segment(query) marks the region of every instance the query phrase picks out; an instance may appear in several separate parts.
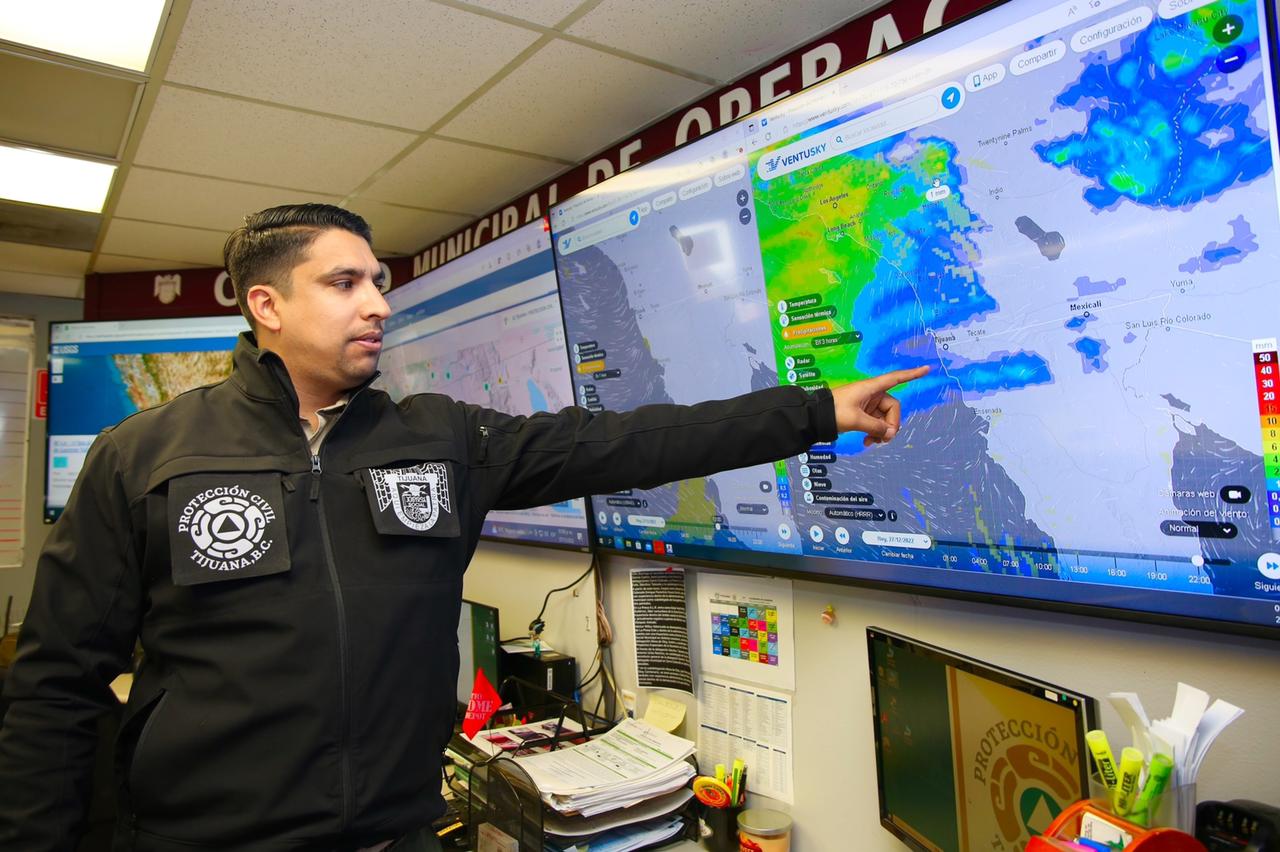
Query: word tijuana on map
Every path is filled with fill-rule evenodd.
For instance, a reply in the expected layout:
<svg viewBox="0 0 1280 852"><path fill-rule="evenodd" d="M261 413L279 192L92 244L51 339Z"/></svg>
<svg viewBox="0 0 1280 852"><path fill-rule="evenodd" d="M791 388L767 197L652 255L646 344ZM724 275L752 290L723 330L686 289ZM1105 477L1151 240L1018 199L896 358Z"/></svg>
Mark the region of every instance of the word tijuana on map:
<svg viewBox="0 0 1280 852"><path fill-rule="evenodd" d="M386 322L379 386L397 400L414 393L432 392L518 416L559 410L574 403L549 234L542 219L485 245L394 290L387 297L393 312ZM491 511L483 522L483 536L496 539L582 550L589 548L584 498L532 509Z"/></svg>
<svg viewBox="0 0 1280 852"><path fill-rule="evenodd" d="M828 387L890 370L930 365L930 376L901 390L904 424L893 444L866 449L856 434L790 459L651 489L592 497L597 546L628 552L726 562L1164 619L1174 616L1248 632L1280 631L1280 569L1274 416L1265 396L1280 318L1280 192L1277 181L1275 4L1271 0L1011 0L780 102L552 207L551 220L576 403L595 409L724 397L779 384Z"/></svg>

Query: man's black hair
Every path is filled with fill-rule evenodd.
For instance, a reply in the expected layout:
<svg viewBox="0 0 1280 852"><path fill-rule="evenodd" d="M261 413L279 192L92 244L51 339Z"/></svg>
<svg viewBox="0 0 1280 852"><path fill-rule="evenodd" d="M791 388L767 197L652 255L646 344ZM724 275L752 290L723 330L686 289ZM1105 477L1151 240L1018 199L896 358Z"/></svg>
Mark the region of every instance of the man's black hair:
<svg viewBox="0 0 1280 852"><path fill-rule="evenodd" d="M366 221L357 214L334 205L309 203L277 206L246 216L244 225L231 233L223 247L224 264L230 278L239 308L252 327L254 322L247 300L248 289L257 284L270 283L286 298L289 294L292 269L303 261L312 242L325 231L336 228L356 234L372 245L372 230Z"/></svg>

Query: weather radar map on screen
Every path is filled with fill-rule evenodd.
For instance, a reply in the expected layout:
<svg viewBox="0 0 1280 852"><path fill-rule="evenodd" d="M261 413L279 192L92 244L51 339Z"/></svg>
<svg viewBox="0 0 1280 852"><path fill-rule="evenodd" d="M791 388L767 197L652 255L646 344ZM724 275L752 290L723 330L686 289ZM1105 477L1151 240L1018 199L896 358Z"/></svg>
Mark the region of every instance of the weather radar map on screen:
<svg viewBox="0 0 1280 852"><path fill-rule="evenodd" d="M50 327L48 453L46 476L45 522L52 522L61 514L90 447L98 433L141 410L166 402L184 391L225 379L232 371L232 351L239 333L248 329L243 317L238 316L120 321L52 323Z"/></svg>
<svg viewBox="0 0 1280 852"><path fill-rule="evenodd" d="M1280 334L1280 206L1278 202L1274 6L1269 0L1081 0L1054 4L1012 0L781 102L556 206L551 218L578 403L622 410L653 401L695 402L777 384L833 386L890 370L929 364L931 375L901 390L904 427L891 445L864 450L856 434L788 460L654 489L593 497L599 546L782 567L806 572L1195 618L1251 628L1280 626L1280 406L1276 401L1277 338Z"/></svg>
<svg viewBox="0 0 1280 852"><path fill-rule="evenodd" d="M388 293L393 313L386 323L379 385L397 400L413 393L432 392L515 415L558 410L574 404L549 235L542 220L512 232ZM585 549L589 546L584 498L538 508L518 511L491 511L484 522L483 535L513 541Z"/></svg>

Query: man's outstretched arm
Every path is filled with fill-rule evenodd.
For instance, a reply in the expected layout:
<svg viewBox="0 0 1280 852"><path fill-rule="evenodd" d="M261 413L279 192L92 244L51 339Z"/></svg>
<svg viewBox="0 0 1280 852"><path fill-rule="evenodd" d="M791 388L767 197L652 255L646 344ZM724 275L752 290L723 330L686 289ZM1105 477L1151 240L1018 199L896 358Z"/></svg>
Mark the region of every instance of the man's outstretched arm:
<svg viewBox="0 0 1280 852"><path fill-rule="evenodd" d="M477 509L534 507L592 493L607 493L628 488L649 488L666 483L772 461L802 453L815 443L834 440L841 431L864 431L867 444L891 441L900 425L900 406L888 391L898 384L926 374L927 368L886 374L835 389L809 393L795 386L765 389L733 398L688 405L646 405L626 413L607 411L593 414L579 407L518 418L474 406L460 405L471 447L470 459L478 490Z"/></svg>

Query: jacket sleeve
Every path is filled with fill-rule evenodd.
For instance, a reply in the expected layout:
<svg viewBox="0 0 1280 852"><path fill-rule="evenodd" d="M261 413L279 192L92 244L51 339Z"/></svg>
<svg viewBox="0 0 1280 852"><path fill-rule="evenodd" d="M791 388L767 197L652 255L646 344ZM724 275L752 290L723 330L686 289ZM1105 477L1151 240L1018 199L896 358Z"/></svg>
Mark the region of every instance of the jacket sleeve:
<svg viewBox="0 0 1280 852"><path fill-rule="evenodd" d="M37 852L72 851L84 827L99 717L116 702L108 684L127 667L138 631L140 576L129 534L129 512L121 480L118 452L108 432L94 442L62 516L54 527L38 562L32 598L20 633L16 658L4 685L9 706L0 729L0 849Z"/></svg>
<svg viewBox="0 0 1280 852"><path fill-rule="evenodd" d="M688 406L665 404L644 406L627 413L605 412L594 414L577 407L525 417L510 416L475 406L463 405L473 449L473 474L478 474L483 508L514 509L537 506L592 494L608 493L627 488L642 488L776 460L803 452L815 443L836 438L834 403L829 389L810 393L795 386L766 389L727 400L710 401Z"/></svg>

